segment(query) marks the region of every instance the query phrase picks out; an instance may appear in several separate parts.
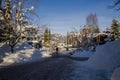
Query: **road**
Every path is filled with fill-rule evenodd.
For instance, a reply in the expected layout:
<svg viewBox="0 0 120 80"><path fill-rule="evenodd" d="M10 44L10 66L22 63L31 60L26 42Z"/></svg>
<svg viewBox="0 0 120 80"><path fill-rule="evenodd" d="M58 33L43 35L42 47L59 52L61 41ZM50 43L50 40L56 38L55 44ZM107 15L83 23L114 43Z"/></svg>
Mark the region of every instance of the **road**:
<svg viewBox="0 0 120 80"><path fill-rule="evenodd" d="M21 65L17 65L1 69L0 70L0 80L71 80L69 79L71 75L72 77L72 71L74 71L74 65L72 61L74 61L71 58L67 57L52 57L54 58L50 58L43 61L42 62L40 61L28 63Z"/></svg>
<svg viewBox="0 0 120 80"><path fill-rule="evenodd" d="M88 66L83 66L78 62L80 61L87 60L87 58L83 58L77 59L73 57L67 56L56 56L54 57L53 57L46 59L43 61L39 61L31 62L23 64L19 64L5 67L0 69L0 80L108 80L108 78L104 77L102 73L101 75L101 72L95 70L87 67Z"/></svg>

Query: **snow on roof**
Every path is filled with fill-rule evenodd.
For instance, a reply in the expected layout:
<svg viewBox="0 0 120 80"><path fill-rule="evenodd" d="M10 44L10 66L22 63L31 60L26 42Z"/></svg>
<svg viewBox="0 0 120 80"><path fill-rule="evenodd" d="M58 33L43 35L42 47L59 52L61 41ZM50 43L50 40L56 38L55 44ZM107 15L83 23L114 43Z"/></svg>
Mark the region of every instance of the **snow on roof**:
<svg viewBox="0 0 120 80"><path fill-rule="evenodd" d="M120 40L116 40L116 41L106 43L105 45L98 46L95 53L93 53L95 54L91 56L87 63L89 66L97 69L113 70L118 66L120 65Z"/></svg>
<svg viewBox="0 0 120 80"><path fill-rule="evenodd" d="M97 36L100 35L106 35L106 33L98 33Z"/></svg>
<svg viewBox="0 0 120 80"><path fill-rule="evenodd" d="M38 41L31 41L34 43L38 43Z"/></svg>

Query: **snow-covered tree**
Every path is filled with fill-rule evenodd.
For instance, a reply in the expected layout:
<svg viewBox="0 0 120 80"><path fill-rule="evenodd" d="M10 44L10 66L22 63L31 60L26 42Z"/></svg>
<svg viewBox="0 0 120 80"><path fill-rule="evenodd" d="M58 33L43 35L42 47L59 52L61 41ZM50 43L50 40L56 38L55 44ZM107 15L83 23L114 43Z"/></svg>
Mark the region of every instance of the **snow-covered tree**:
<svg viewBox="0 0 120 80"><path fill-rule="evenodd" d="M115 39L119 39L120 37L120 26L117 20L115 19L112 20L111 31L111 36L115 37L113 38Z"/></svg>
<svg viewBox="0 0 120 80"><path fill-rule="evenodd" d="M8 41L10 34L10 29L11 21L11 17L10 14L11 16L11 11L9 10L11 10L9 2L11 2L9 0L5 0L5 7L2 6L2 1L4 0L1 0L0 3L0 42L3 42L1 43Z"/></svg>
<svg viewBox="0 0 120 80"><path fill-rule="evenodd" d="M17 1L19 0L15 0L13 1L9 0L9 4L13 4L9 7L12 7L11 12L13 13L9 16L12 16L12 21L11 19L12 22L10 26L11 26L10 33L9 44L11 47L11 52L13 53L14 52L14 48L17 43L18 43L22 32L22 28L27 22L25 16L26 13L32 10L30 9L32 8L26 8L25 5L25 0L21 0Z"/></svg>
<svg viewBox="0 0 120 80"><path fill-rule="evenodd" d="M18 43L21 36L22 31L22 27L28 23L29 23L28 16L33 11L34 7L31 3L31 6L30 4L28 5L27 3L33 0L27 1L29 0L4 0L4 5L2 13L3 11L3 21L4 22L0 21L1 22L5 24L3 28L2 29L3 32L4 30L5 34L7 33L7 36L6 34L5 37L6 41L8 42L11 48L11 52L14 52L14 48L17 43ZM1 38L1 33L0 36Z"/></svg>

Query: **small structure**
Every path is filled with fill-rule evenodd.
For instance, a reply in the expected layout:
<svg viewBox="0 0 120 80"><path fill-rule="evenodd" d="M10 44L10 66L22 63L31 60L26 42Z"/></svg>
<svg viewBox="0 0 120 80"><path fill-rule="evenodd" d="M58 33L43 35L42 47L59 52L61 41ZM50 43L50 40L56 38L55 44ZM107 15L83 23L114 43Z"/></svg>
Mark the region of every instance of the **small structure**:
<svg viewBox="0 0 120 80"><path fill-rule="evenodd" d="M104 33L100 33L96 36L97 44L104 44L105 42L105 38L107 38L107 35Z"/></svg>

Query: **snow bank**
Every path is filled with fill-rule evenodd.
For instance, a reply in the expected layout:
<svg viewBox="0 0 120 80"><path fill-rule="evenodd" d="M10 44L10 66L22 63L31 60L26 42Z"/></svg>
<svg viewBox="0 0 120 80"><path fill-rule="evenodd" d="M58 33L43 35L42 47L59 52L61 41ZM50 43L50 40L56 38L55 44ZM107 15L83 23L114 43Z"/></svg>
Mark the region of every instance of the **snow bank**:
<svg viewBox="0 0 120 80"><path fill-rule="evenodd" d="M22 50L12 54L10 54L3 58L3 61L0 65L7 65L15 63L20 63L18 62L29 60L30 59L32 55L34 50L32 49L33 50L29 49L27 50Z"/></svg>
<svg viewBox="0 0 120 80"><path fill-rule="evenodd" d="M41 50L30 49L26 49L26 50L19 51L13 54L9 54L9 55L3 58L3 61L0 65L0 66L3 65L8 65L16 63L22 63L28 61L30 62L38 60L42 60L47 57L51 57L51 54L50 56L48 51L42 51L41 53ZM47 53L46 54L46 52L47 52Z"/></svg>
<svg viewBox="0 0 120 80"><path fill-rule="evenodd" d="M12 54L10 53L6 56L2 58L3 60L2 64L1 62L0 65L0 66L11 65L11 64L20 63L28 62L29 61L30 62L38 60L42 60L47 57L51 57L50 53L48 53L50 52L43 49L41 50L37 50L33 48L34 49L28 49L17 51L17 52Z"/></svg>
<svg viewBox="0 0 120 80"><path fill-rule="evenodd" d="M93 52L87 51L84 51L80 52L76 52L71 56L76 57L88 57L92 56Z"/></svg>
<svg viewBox="0 0 120 80"><path fill-rule="evenodd" d="M50 52L49 49L46 49L44 48L40 50L38 50L34 48L31 48L33 47L26 42L21 42L17 44L14 49L15 51L15 53L11 53L10 48L11 47L7 44L4 45L0 47L0 57L1 55L0 62L0 66L5 65L9 65L17 63L23 63L27 61L32 62L32 61L41 60L44 58L53 56L49 54L51 53Z"/></svg>
<svg viewBox="0 0 120 80"><path fill-rule="evenodd" d="M113 73L111 80L120 80L120 68L119 68L115 69L115 71Z"/></svg>
<svg viewBox="0 0 120 80"><path fill-rule="evenodd" d="M15 49L14 47L15 52L22 50L28 49L32 49L32 46L30 45L26 42L20 42L22 43L18 43L15 47ZM4 56L9 54L11 51L10 50L10 46L7 44L5 44L1 46L0 49L0 56Z"/></svg>
<svg viewBox="0 0 120 80"><path fill-rule="evenodd" d="M93 56L91 56L87 63L89 66L97 69L98 69L113 70L120 65L120 40L117 40L113 42L109 42L104 45L97 47L97 49Z"/></svg>
<svg viewBox="0 0 120 80"><path fill-rule="evenodd" d="M72 77L74 76L74 79L72 80L110 80L109 78L105 78L107 77L103 75L103 73L102 72L98 70L92 69L88 66L84 64L83 63L83 62L73 61L74 63L74 69ZM104 73L104 74L108 74L109 73ZM84 62L84 63L85 63L86 62Z"/></svg>

